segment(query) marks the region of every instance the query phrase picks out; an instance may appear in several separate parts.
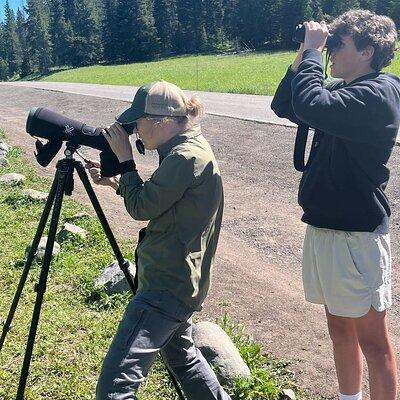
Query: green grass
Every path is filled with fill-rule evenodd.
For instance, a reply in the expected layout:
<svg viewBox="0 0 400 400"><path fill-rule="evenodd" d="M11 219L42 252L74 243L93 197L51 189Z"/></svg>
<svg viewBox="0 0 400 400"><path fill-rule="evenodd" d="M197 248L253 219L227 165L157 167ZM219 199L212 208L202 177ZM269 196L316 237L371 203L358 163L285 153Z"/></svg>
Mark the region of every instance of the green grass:
<svg viewBox="0 0 400 400"><path fill-rule="evenodd" d="M42 79L46 81L75 82L120 85L140 86L144 83L160 79L171 81L184 89L219 92L259 94L273 94L285 70L293 58L293 52L281 52L279 53L264 53L248 55L213 56L192 56L171 58L160 61L121 65L99 65L67 70L55 73Z"/></svg>
<svg viewBox="0 0 400 400"><path fill-rule="evenodd" d="M183 89L215 92L267 95L273 95L287 68L295 57L295 52L273 52L242 55L220 55L175 57L159 61L118 65L98 65L60 71L40 79L44 81L73 82L116 85L139 86L147 82L162 79L175 83ZM400 55L396 53L393 64L384 70L400 75Z"/></svg>
<svg viewBox="0 0 400 400"><path fill-rule="evenodd" d="M52 260L26 391L26 400L90 400L94 398L95 387L102 360L129 299L129 295L106 296L104 289L93 287L93 280L114 257L97 218L89 216L73 222L89 231L88 239L71 239L61 245L61 253ZM24 266L24 253L26 245L32 241L43 207L43 203L30 201L22 197L21 191L24 187L48 192L51 183L46 179L39 177L34 166L27 164L20 149L13 147L8 156L10 167L0 169L0 175L7 172L23 173L27 179L22 186L0 186L0 241L1 245L0 270L0 321L4 322ZM243 328L236 326L225 316L219 322L231 336L251 370L251 377L237 380L228 390L235 400L277 400L282 398L282 388L295 388L299 399L309 398L297 387L292 373L287 370L287 364L264 354L261 346L244 333ZM10 400L15 398L33 307L36 297L34 290L40 271L40 265L33 264L13 321L13 329L9 332L3 349L0 353L0 400ZM176 394L170 383L162 363L157 360L148 379L141 389L139 398L143 400L176 400ZM70 219L78 212L91 210L65 197L61 216L62 222ZM132 261L134 244L127 241L120 241L122 252ZM4 138L4 132L0 130L0 138Z"/></svg>

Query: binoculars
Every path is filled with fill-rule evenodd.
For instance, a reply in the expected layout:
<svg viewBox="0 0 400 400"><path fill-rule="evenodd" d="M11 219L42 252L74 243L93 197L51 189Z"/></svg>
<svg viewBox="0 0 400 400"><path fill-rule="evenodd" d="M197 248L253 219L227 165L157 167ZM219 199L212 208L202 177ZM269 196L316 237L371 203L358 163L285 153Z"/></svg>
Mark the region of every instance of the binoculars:
<svg viewBox="0 0 400 400"><path fill-rule="evenodd" d="M341 39L339 35L335 34L329 33L326 43L326 47L329 53L333 49L337 47L341 44ZM304 24L300 24L296 26L292 39L295 42L299 43L303 43L305 38L305 32L306 32Z"/></svg>

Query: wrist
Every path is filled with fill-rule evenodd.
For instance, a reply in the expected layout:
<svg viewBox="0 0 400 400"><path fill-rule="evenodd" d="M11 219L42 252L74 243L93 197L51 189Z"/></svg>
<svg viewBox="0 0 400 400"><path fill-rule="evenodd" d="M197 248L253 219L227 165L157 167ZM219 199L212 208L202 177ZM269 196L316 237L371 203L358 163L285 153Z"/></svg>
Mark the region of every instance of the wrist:
<svg viewBox="0 0 400 400"><path fill-rule="evenodd" d="M125 154L127 155L117 156L119 162L122 163L128 161L133 161L133 155L131 154Z"/></svg>
<svg viewBox="0 0 400 400"><path fill-rule="evenodd" d="M119 179L115 177L114 176L110 182L110 186L115 190L117 190L119 187Z"/></svg>

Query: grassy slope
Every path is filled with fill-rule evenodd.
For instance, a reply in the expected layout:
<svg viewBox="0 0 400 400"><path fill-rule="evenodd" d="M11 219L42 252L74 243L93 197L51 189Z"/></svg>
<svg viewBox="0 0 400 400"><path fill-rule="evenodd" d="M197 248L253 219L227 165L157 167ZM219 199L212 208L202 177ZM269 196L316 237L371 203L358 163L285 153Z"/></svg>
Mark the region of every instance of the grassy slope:
<svg viewBox="0 0 400 400"><path fill-rule="evenodd" d="M52 261L26 392L26 400L93 400L96 382L103 356L111 340L129 298L121 295L109 297L100 289L94 289L92 280L114 258L97 218L87 217L74 222L90 232L87 240L70 240L62 245L61 254ZM46 191L50 189L50 182L38 176L34 168L25 162L19 149L12 149L8 156L10 168L0 168L0 176L7 172L23 173L27 178L22 187L0 186L0 322L5 320L22 272L25 246L33 239L44 203L31 202L20 196L23 187ZM234 340L252 372L250 379L238 379L234 386L228 389L235 399L252 400L277 400L282 398L282 388L295 388L299 399L307 398L297 386L285 363L263 355L262 347L224 317L221 323ZM14 400L34 303L36 297L33 288L39 276L40 265L34 264L30 273L13 322L14 327L8 335L3 349L0 353L0 400ZM156 362L148 379L141 389L141 400L172 400L176 398L174 390L170 385L163 364ZM81 211L89 211L66 196L62 211L62 222ZM121 250L132 260L132 243L121 242Z"/></svg>
<svg viewBox="0 0 400 400"><path fill-rule="evenodd" d="M294 57L295 52L275 52L244 55L220 56L196 56L178 57L154 62L107 66L99 65L62 71L43 78L46 81L73 82L93 83L102 84L139 86L146 82L161 79L173 82L185 89L218 92L273 95L281 78ZM400 57L397 53L395 59L390 67L385 70L400 75Z"/></svg>
<svg viewBox="0 0 400 400"><path fill-rule="evenodd" d="M155 62L107 66L100 65L68 70L56 73L42 79L48 81L56 81L79 82L121 85L134 85L139 86L146 82L161 79L173 82L185 89L208 91L257 94L272 94L280 80L285 67L293 57L293 53L271 53L237 56L192 56L173 58ZM197 83L197 69L198 71L198 86Z"/></svg>

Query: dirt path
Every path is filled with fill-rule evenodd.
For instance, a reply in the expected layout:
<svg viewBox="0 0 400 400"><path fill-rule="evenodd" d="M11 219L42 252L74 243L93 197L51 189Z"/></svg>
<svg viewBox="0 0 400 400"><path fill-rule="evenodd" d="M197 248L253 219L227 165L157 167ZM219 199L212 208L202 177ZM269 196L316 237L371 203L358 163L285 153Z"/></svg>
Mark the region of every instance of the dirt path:
<svg viewBox="0 0 400 400"><path fill-rule="evenodd" d="M305 227L300 221L301 211L296 202L299 175L294 172L291 162L295 129L207 115L203 121L203 131L213 147L223 175L226 199L225 215L214 275L213 286L201 317L213 320L226 310L234 319L245 324L249 333L262 343L266 351L291 362L291 369L295 371L301 384L318 396L333 398L337 392L330 346L324 321L322 307L304 303L300 272L301 248ZM30 107L37 106L49 107L96 126L109 123L127 104L118 101L77 95L2 86L0 92L0 126L6 129L9 143L21 146L26 152L27 158L33 162L34 140L25 133L25 122ZM393 204L392 236L393 240L395 304L390 314L395 344L400 349L400 335L398 330L400 314L398 302L400 295L397 269L399 256L400 218L398 207L400 175L398 169L400 155L397 149L391 163L393 171L388 191ZM109 188L95 188L105 212L116 234L122 237L134 238L140 224L132 221L125 211L121 199ZM146 178L158 164L156 154L150 154L146 157L136 156L139 172ZM88 199L77 179L74 198L87 203ZM39 168L44 175L54 177L54 164L45 169ZM85 154L95 157L97 153L88 149Z"/></svg>

